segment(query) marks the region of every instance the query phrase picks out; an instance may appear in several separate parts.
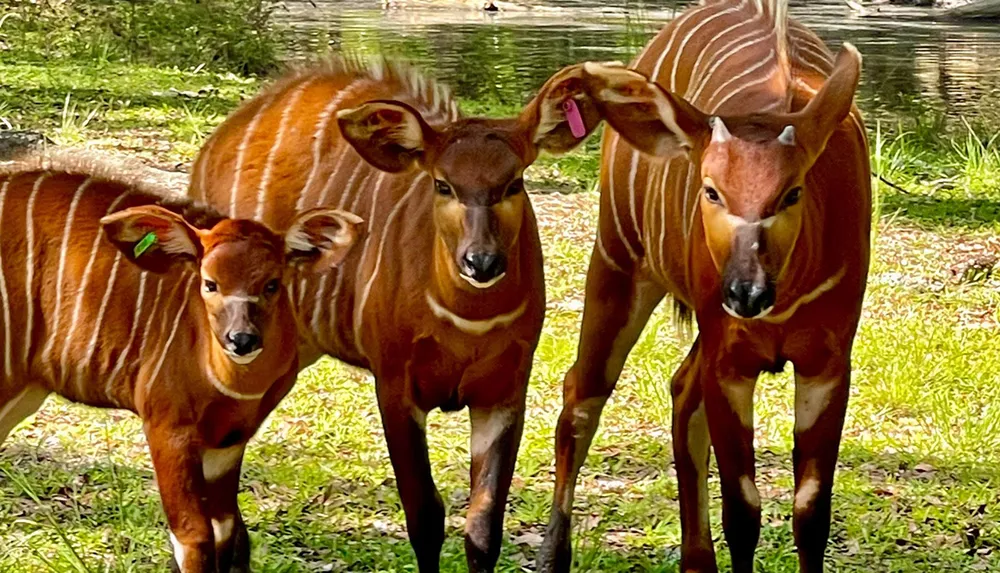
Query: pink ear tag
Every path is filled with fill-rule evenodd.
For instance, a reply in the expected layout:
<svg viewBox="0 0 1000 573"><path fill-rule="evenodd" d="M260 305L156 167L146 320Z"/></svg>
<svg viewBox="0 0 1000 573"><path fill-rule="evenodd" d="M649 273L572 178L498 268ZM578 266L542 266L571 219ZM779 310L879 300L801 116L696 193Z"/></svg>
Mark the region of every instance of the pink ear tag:
<svg viewBox="0 0 1000 573"><path fill-rule="evenodd" d="M572 135L578 139L582 138L586 135L587 131L577 104L574 99L568 98L563 102L562 107L567 119Z"/></svg>

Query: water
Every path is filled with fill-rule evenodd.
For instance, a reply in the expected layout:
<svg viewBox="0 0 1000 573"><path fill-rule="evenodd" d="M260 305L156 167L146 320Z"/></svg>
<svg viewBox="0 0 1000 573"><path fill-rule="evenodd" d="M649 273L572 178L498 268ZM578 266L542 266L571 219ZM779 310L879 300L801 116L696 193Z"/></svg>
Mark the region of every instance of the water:
<svg viewBox="0 0 1000 573"><path fill-rule="evenodd" d="M317 54L329 49L369 54L384 53L415 61L452 86L462 97L514 105L524 103L553 72L565 65L585 60L630 60L657 31L689 2L666 0L521 0L517 9L500 13L488 13L475 9L480 0L396 0L403 8L382 9L382 0L314 0L316 5L300 0L292 0L278 18L292 28L292 55ZM972 117L1000 126L1000 24L888 17L857 18L841 0L793 2L792 14L812 28L834 49L844 41L852 41L864 55L864 76L858 99L869 117L895 118L937 111L949 118Z"/></svg>

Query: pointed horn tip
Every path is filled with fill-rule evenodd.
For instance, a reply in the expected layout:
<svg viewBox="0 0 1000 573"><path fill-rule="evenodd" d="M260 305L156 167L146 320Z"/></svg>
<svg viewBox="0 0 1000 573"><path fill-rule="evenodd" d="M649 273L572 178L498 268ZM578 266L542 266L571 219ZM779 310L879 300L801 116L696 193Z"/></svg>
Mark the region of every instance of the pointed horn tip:
<svg viewBox="0 0 1000 573"><path fill-rule="evenodd" d="M860 52L853 43L848 42L844 42L841 47L841 51L846 53L855 59L860 65L863 60L863 58Z"/></svg>

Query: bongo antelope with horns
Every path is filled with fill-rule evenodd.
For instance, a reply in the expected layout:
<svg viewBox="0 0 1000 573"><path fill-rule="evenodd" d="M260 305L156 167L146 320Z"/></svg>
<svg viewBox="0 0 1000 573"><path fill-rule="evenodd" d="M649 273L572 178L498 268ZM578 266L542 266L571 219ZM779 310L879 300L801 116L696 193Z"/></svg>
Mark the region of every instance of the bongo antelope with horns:
<svg viewBox="0 0 1000 573"><path fill-rule="evenodd" d="M288 76L237 110L211 135L194 163L190 193L236 216L249 216L284 229L302 209L331 205L361 213L368 221L368 238L335 272L293 284L291 290L304 326L302 367L325 353L373 372L385 435L419 569L424 573L437 572L444 535L444 508L431 474L424 428L426 414L435 407L450 411L469 407L471 422L471 498L464 532L467 561L471 571L492 571L499 555L504 512L523 425L526 389L545 306L541 250L533 210L524 189L524 171L542 151L560 153L575 147L600 121L596 102L586 90L584 65L569 66L551 77L519 116L506 119L463 118L447 89L406 66L382 63L335 62Z"/></svg>
<svg viewBox="0 0 1000 573"><path fill-rule="evenodd" d="M853 102L862 59L849 44L834 58L820 39L788 16L785 1L710 0L685 11L652 40L634 63L635 71L588 65L585 69L603 116L616 131L604 131L599 229L589 269L579 354L564 383L564 404L556 435L556 481L553 511L539 559L540 571L566 571L570 565L570 521L575 483L605 404L615 386L627 356L656 305L669 294L683 315L694 313L700 333L673 379L673 442L682 522L681 571L717 571L709 522L707 481L709 445L714 447L721 478L724 529L735 573L751 571L760 529L761 506L755 479L753 436L753 391L759 373L781 371L788 360L795 370L794 531L801 571L821 572L830 526L832 488L851 375L851 348L859 318L868 268L871 215L870 175L865 130Z"/></svg>
<svg viewBox="0 0 1000 573"><path fill-rule="evenodd" d="M353 215L329 208L308 211L291 221L283 237L257 222L224 218L186 202L163 199L101 164L66 157L27 161L0 171L0 300L2 304L2 381L0 385L0 442L52 392L90 406L130 409L142 418L169 527L175 569L185 573L247 571L249 564L249 539L236 501L245 444L294 383L298 371L295 316L283 285L291 279L336 265L354 244L361 221Z"/></svg>

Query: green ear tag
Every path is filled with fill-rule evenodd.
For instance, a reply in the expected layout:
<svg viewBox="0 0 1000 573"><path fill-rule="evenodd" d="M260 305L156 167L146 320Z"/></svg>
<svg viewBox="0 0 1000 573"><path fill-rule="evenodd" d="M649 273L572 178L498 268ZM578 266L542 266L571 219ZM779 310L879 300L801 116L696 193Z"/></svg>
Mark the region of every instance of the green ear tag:
<svg viewBox="0 0 1000 573"><path fill-rule="evenodd" d="M152 246L157 243L157 235L153 232L149 232L134 246L134 254L135 258L139 257Z"/></svg>

